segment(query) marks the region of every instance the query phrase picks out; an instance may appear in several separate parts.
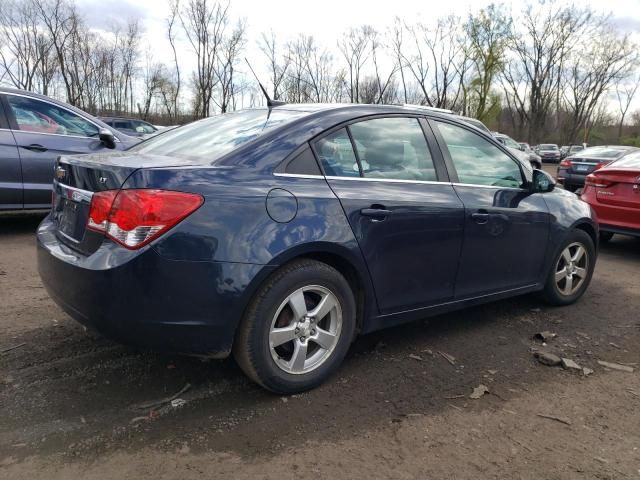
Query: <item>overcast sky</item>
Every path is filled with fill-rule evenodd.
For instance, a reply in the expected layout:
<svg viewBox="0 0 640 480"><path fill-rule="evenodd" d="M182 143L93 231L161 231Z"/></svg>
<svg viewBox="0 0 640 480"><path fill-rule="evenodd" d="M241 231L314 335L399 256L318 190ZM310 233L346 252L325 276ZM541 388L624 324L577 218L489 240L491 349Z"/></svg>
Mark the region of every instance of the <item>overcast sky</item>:
<svg viewBox="0 0 640 480"><path fill-rule="evenodd" d="M336 40L348 27L368 24L381 31L391 25L396 15L410 24L418 20L428 24L437 18L453 14L464 16L489 4L501 2L486 0L446 0L442 1L386 0L323 0L316 2L307 2L303 0L231 0L230 15L232 19L245 18L247 22L248 41L245 53L261 76L267 77L263 70L265 61L256 44L261 33L274 29L279 42L284 42L302 32L313 36L322 44L336 52ZM171 62L165 22L168 14L168 2L164 0L75 0L91 27L108 30L110 25L117 22L122 23L131 18L140 18L144 29L143 49L150 45L155 61ZM597 13L610 14L619 29L630 33L640 42L640 0L575 0L570 2L578 6L591 6ZM182 67L188 70L194 67L190 53L184 43L180 46L185 53L179 57L184 63ZM525 1L504 1L505 5L515 14L523 8ZM640 108L640 98L636 103Z"/></svg>

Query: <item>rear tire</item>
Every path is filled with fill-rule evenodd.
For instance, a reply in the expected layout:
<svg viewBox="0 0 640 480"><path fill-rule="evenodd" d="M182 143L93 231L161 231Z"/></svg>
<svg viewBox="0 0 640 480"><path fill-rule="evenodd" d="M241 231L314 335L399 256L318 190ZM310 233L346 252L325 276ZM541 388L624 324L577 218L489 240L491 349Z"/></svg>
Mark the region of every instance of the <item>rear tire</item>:
<svg viewBox="0 0 640 480"><path fill-rule="evenodd" d="M594 243L590 236L584 231L575 229L570 233L556 254L548 275L543 294L546 301L554 305L568 305L577 301L583 294L587 288L592 277L596 259Z"/></svg>
<svg viewBox="0 0 640 480"><path fill-rule="evenodd" d="M279 394L291 394L315 388L326 380L338 367L346 355L354 335L356 323L356 308L353 292L344 277L331 266L314 260L305 259L295 261L279 269L266 280L251 302L237 332L233 353L237 362L246 375L264 388Z"/></svg>

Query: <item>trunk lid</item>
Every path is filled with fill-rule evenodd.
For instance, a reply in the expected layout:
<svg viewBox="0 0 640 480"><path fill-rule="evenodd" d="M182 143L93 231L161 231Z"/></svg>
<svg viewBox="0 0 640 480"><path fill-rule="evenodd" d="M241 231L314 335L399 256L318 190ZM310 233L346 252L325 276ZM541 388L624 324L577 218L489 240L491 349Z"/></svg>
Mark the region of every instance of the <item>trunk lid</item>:
<svg viewBox="0 0 640 480"><path fill-rule="evenodd" d="M145 155L123 152L118 153L98 154L82 156L62 156L55 162L54 171L52 206L52 220L56 227L57 236L63 243L84 254L91 254L99 247L104 238L103 234L86 229L92 196L96 192L119 189L133 172L143 168L184 166L193 165L193 161L169 157Z"/></svg>
<svg viewBox="0 0 640 480"><path fill-rule="evenodd" d="M608 169L597 171L595 175L599 183L608 185L605 187L596 187L596 193L599 203L615 206L630 208L640 208L640 171L636 170L627 170Z"/></svg>
<svg viewBox="0 0 640 480"><path fill-rule="evenodd" d="M571 161L571 166L566 170L570 173L582 175L587 175L595 171L598 165L605 165L613 161L613 159L593 158L572 157L567 159Z"/></svg>

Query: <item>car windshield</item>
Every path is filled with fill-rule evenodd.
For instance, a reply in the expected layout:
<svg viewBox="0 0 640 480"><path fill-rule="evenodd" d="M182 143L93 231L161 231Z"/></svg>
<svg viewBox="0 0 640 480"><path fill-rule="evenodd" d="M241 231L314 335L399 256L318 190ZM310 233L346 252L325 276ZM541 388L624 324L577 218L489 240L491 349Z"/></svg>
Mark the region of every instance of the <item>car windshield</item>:
<svg viewBox="0 0 640 480"><path fill-rule="evenodd" d="M499 139L502 143L508 147L518 149L520 148L520 143L519 145L516 141L505 135L499 137Z"/></svg>
<svg viewBox="0 0 640 480"><path fill-rule="evenodd" d="M152 138L131 148L131 150L141 153L188 158L205 159L213 162L233 150L267 132L307 114L308 112L277 109L272 110L269 115L268 109L251 109L211 117L177 128Z"/></svg>
<svg viewBox="0 0 640 480"><path fill-rule="evenodd" d="M539 148L541 150L558 150L558 146L554 144L541 144Z"/></svg>
<svg viewBox="0 0 640 480"><path fill-rule="evenodd" d="M627 150L622 148L604 147L592 147L580 151L579 157L591 157L609 159L616 158L624 154Z"/></svg>

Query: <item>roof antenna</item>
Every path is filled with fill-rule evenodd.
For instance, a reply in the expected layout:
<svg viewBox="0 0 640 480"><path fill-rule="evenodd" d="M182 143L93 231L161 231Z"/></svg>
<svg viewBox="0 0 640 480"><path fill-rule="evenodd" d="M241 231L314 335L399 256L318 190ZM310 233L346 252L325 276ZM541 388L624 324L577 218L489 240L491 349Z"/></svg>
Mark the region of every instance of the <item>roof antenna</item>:
<svg viewBox="0 0 640 480"><path fill-rule="evenodd" d="M276 100L272 100L266 90L264 86L262 85L254 71L246 57L245 56L245 61L247 64L258 84L263 93L267 100L267 105L269 109L278 106L285 105L287 102Z"/></svg>

